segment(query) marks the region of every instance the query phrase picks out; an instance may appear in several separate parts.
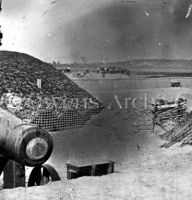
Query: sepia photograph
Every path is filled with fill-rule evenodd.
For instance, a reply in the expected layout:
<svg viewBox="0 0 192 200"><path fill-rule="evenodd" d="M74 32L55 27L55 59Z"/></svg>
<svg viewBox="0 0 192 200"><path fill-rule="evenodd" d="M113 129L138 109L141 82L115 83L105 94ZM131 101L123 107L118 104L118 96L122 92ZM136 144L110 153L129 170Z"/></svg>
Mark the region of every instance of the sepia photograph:
<svg viewBox="0 0 192 200"><path fill-rule="evenodd" d="M0 0L0 200L7 200L185 200L190 200L192 195L192 0L12 0Z"/></svg>

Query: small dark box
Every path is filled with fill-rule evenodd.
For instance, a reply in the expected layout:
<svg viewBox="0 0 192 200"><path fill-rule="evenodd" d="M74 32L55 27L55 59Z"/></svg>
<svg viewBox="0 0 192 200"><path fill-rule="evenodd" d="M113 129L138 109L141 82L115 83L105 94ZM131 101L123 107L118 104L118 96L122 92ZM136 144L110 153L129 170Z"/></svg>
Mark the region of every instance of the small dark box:
<svg viewBox="0 0 192 200"><path fill-rule="evenodd" d="M66 162L67 172L67 179L71 179L78 178L84 176L100 176L109 174L114 172L114 161L99 161L101 162L97 162L97 164L90 163L76 164L67 164Z"/></svg>
<svg viewBox="0 0 192 200"><path fill-rule="evenodd" d="M181 87L181 83L178 81L171 81L171 87Z"/></svg>

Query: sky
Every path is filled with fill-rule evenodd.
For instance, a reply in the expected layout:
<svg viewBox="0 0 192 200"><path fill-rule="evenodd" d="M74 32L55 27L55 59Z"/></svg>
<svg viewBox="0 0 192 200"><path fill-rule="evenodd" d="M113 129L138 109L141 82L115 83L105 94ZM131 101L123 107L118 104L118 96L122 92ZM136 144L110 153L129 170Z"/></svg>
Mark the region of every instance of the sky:
<svg viewBox="0 0 192 200"><path fill-rule="evenodd" d="M0 18L0 22L4 36L0 50L8 50L22 52L29 54L42 60L48 62L56 61L65 62L98 62L124 60L128 60L134 58L185 59L192 59L192 0L13 0L3 0L2 5L2 10Z"/></svg>

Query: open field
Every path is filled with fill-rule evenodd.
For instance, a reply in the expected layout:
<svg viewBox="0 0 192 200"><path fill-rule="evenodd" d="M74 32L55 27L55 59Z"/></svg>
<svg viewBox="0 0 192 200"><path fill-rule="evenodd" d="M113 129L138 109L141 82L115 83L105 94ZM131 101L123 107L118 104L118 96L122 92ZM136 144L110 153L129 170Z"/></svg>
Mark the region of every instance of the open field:
<svg viewBox="0 0 192 200"><path fill-rule="evenodd" d="M117 78L117 79L110 80L112 79L95 79L97 80L91 79L93 80L87 79L72 79L77 83L81 86L81 87L86 88L90 91L106 91L123 90L127 90L144 89L163 88L167 88L171 87L171 82L172 80L176 80L180 81L182 87L187 87L191 88L192 86L192 78L147 78L143 79L139 78L133 79L134 78L128 79L121 79ZM103 85L105 85L105 87L103 90Z"/></svg>

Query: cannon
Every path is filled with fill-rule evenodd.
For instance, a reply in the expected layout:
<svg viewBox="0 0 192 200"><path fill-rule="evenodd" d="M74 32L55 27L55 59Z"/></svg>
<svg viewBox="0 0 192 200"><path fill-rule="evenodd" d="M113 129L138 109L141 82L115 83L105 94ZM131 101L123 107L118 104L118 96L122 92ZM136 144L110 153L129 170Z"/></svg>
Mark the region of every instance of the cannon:
<svg viewBox="0 0 192 200"><path fill-rule="evenodd" d="M50 179L49 176L53 175L54 180L60 180L56 172L51 166L47 165L42 165L47 161L51 154L53 149L53 143L52 138L48 132L36 126L27 123L23 123L22 121L11 114L3 110L0 110L0 174L4 171L4 188L10 188L20 186L25 186L25 166L34 167L29 178L29 186L38 185L42 183L43 178L45 184L45 177L47 183ZM43 167L43 175L40 173Z"/></svg>
<svg viewBox="0 0 192 200"><path fill-rule="evenodd" d="M22 124L17 126L10 132L4 129L4 133L1 129L0 136L0 151L2 156L10 159L27 166L34 166L43 164L50 156L52 152L53 146L53 144L51 136L44 130L37 127L32 126L30 125Z"/></svg>

